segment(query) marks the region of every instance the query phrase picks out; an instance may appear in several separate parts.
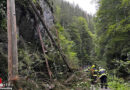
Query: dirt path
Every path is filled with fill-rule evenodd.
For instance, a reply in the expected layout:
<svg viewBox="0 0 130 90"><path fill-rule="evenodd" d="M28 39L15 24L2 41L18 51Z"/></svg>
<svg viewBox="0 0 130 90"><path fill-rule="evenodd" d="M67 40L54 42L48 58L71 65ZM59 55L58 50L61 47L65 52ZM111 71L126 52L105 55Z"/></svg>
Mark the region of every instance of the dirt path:
<svg viewBox="0 0 130 90"><path fill-rule="evenodd" d="M97 90L110 90L110 88L107 89L103 88L104 89L100 88Z"/></svg>
<svg viewBox="0 0 130 90"><path fill-rule="evenodd" d="M110 88L104 89L106 88L99 88L101 87L97 88L93 85L91 85L90 90L110 90Z"/></svg>

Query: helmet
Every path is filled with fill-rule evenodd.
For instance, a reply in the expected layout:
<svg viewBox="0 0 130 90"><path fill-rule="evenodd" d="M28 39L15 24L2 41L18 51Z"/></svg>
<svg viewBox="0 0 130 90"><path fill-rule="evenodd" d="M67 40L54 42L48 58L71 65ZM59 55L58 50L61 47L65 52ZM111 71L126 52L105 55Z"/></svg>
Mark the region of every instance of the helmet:
<svg viewBox="0 0 130 90"><path fill-rule="evenodd" d="M92 68L96 67L94 66L96 65L92 65Z"/></svg>
<svg viewBox="0 0 130 90"><path fill-rule="evenodd" d="M99 69L102 69L102 67L99 67Z"/></svg>

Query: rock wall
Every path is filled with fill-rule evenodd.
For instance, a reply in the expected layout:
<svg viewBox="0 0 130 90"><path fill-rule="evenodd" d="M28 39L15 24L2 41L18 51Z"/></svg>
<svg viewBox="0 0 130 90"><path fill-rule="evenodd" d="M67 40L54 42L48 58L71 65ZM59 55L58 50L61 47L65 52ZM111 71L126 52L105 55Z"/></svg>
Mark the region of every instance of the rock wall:
<svg viewBox="0 0 130 90"><path fill-rule="evenodd" d="M44 70L46 71L45 65L38 65L40 66L33 69L35 70L30 70L29 72L29 67L30 67L38 63L43 62L44 58L43 57L41 51L40 52L41 48L40 43L36 28L37 28L38 24L40 26L41 32L44 32L44 28L41 24L34 12L30 5L28 4L27 0L16 0L16 16L18 32L19 36L18 41L18 46L19 64L19 71L20 75L25 76L29 75L30 73L30 72L36 71L36 69L44 71ZM6 80L7 80L8 76L7 71L8 73L8 66L7 62L8 60L7 58L8 54L7 50L8 46L7 42L7 27L5 30L0 27L0 66L0 77L1 77ZM53 15L52 10L50 7L49 3L45 0L36 0L39 2L34 4L37 8L40 14L46 22L46 23L50 28L53 27L54 23L54 19ZM37 74L35 73L31 73L32 74ZM6 19L6 17L3 18ZM41 34L44 35L44 33ZM41 76L40 73L39 76ZM5 6L6 8L6 3ZM39 47L38 45L39 43ZM37 49L37 53L36 51ZM43 64L45 63L41 63ZM40 51L39 49L40 48ZM42 68L44 69L41 69ZM45 73L46 75L46 72ZM33 78L33 75L32 76Z"/></svg>
<svg viewBox="0 0 130 90"><path fill-rule="evenodd" d="M17 3L16 5L17 23L19 31L19 35L21 35L25 40L30 41L30 42L35 40L36 38L35 36L37 35L36 32L37 25L39 24L42 30L44 30L44 26L43 28L40 22L32 9L30 5L26 6L22 5L19 4L21 3ZM48 27L52 27L54 22L54 19L52 11L46 1L47 0L39 0L37 4L36 2L36 5L37 9L45 21L48 26Z"/></svg>

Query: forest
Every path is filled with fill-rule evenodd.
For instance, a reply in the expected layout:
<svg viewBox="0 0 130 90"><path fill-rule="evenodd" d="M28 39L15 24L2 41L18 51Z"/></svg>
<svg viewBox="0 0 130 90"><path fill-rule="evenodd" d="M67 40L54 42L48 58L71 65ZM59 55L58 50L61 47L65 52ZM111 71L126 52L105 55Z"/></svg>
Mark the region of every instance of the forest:
<svg viewBox="0 0 130 90"><path fill-rule="evenodd" d="M18 71L11 71L18 74L13 78L12 82L13 86L13 90L75 90L102 90L95 86L93 86L97 89L91 89L91 81L89 69L94 64L96 68L103 67L107 72L107 76L108 90L130 90L130 0L95 0L96 3L98 3L98 9L96 14L92 15L88 13L81 9L78 5L69 3L64 0L15 0L16 23L17 29L17 36L16 34L17 41L18 63L15 64L19 65L11 68L15 69L14 68ZM7 0L0 0L0 76L3 82L7 82L9 77L9 56L8 39L9 41L8 32L8 13ZM87 69L87 71L84 70Z"/></svg>

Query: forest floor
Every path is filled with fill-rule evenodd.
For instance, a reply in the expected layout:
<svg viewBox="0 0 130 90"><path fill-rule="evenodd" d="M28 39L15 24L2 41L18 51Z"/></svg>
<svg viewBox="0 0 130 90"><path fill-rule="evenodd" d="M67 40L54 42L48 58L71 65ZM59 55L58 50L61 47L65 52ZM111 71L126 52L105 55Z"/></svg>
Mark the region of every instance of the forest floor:
<svg viewBox="0 0 130 90"><path fill-rule="evenodd" d="M97 90L110 90L110 88L107 89L103 88L104 89L100 88Z"/></svg>
<svg viewBox="0 0 130 90"><path fill-rule="evenodd" d="M103 88L104 89L100 88L100 86L99 82L95 85L91 85L91 80L89 76L89 72L79 71L80 72L76 72L70 76L67 80L63 81L65 82L65 87L67 87L67 88L63 90L110 90L110 88L107 89ZM59 89L54 89L57 90Z"/></svg>
<svg viewBox="0 0 130 90"><path fill-rule="evenodd" d="M93 85L91 85L91 80L89 75L89 71L87 72L86 72L82 70L83 71L77 71L70 74L69 75L67 79L61 78L63 79L54 79L52 83L42 83L42 86L46 88L43 90L110 90L109 88L107 89L103 88L105 89L101 89L100 87L100 83L98 82L97 84ZM28 81L30 80L27 81L25 80L21 81L20 79L19 83L18 81L16 86L19 86L25 90L29 90L31 89L29 88L34 88L30 90L41 90L44 88L40 89L37 89L37 85L39 85L33 82L34 81ZM13 90L17 90L19 89L15 89ZM24 89L23 87L24 85Z"/></svg>

